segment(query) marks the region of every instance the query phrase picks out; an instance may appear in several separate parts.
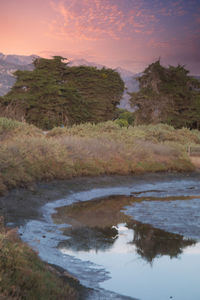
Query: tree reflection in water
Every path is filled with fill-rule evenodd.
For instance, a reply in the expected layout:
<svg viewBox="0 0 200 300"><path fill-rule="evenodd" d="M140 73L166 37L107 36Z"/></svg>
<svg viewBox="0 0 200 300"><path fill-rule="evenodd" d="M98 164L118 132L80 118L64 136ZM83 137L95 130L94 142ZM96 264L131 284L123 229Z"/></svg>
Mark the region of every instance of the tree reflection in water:
<svg viewBox="0 0 200 300"><path fill-rule="evenodd" d="M96 228L84 227L80 227L76 228L73 228L70 230L65 231L66 235L71 237L67 240L59 244L59 248L63 248L64 247L70 249L74 251L87 251L94 250L97 252L101 250L101 251L105 251L112 247L113 244L117 238L117 230L114 228L105 227L107 228L102 228L94 227Z"/></svg>
<svg viewBox="0 0 200 300"><path fill-rule="evenodd" d="M136 247L136 251L142 258L151 263L152 263L155 258L160 256L167 255L171 258L176 257L182 253L184 248L192 245L196 243L195 240L189 239L185 239L182 235L170 233L163 230L157 229L147 224L144 224L137 222L131 226L134 231L133 243Z"/></svg>
<svg viewBox="0 0 200 300"><path fill-rule="evenodd" d="M192 245L196 243L196 240L186 239L180 235L167 232L163 230L155 228L150 225L141 223L133 220L130 216L124 214L122 210L125 206L130 205L136 201L141 201L147 199L143 197L142 198L133 196L112 196L102 199L96 199L92 201L86 201L57 209L57 213L53 215L54 221L57 223L63 223L70 224L73 226L65 229L64 233L71 238L59 244L59 248L67 248L76 251L88 251L93 250L97 252L110 250L118 240L119 236L118 224L124 223L127 229L131 230L133 237L129 242L126 241L122 247L126 247L127 243L135 246L132 250L137 252L143 259L150 263L157 257L167 255L171 258L176 257L182 253L184 248ZM163 201L176 199L178 197L163 198ZM184 200L189 199L193 197L183 197ZM161 200L154 198L150 200Z"/></svg>
<svg viewBox="0 0 200 300"><path fill-rule="evenodd" d="M145 260L151 264L155 258L160 256L167 255L171 258L176 257L182 253L184 248L192 245L196 243L195 240L190 239L186 239L182 236L178 234L171 233L155 228L150 225L134 221L130 221L127 225L127 229L133 229L133 239L131 244L135 245L137 253ZM59 248L67 248L74 251L86 251L95 250L95 252L102 251L106 251L112 248L114 244L118 238L118 231L116 225L115 228L111 227L102 228L96 227L91 228L89 227L80 227L68 229L66 233L70 238L67 240L59 244Z"/></svg>

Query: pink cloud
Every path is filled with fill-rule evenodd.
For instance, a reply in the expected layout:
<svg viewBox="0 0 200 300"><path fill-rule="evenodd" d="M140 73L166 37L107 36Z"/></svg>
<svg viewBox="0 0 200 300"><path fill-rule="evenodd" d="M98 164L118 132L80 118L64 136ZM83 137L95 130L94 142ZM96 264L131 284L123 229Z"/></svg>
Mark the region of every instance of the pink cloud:
<svg viewBox="0 0 200 300"><path fill-rule="evenodd" d="M122 4L120 7L120 1L96 0L75 0L71 1L67 0L60 0L59 2L52 0L51 5L56 12L58 17L57 22L51 23L50 28L55 34L61 37L75 39L75 38L89 40L95 40L107 38L117 39L129 37L130 34L141 33L145 33L153 23L154 23L158 20L152 12L142 8L142 0L139 5L136 1L131 10L126 10L122 9Z"/></svg>

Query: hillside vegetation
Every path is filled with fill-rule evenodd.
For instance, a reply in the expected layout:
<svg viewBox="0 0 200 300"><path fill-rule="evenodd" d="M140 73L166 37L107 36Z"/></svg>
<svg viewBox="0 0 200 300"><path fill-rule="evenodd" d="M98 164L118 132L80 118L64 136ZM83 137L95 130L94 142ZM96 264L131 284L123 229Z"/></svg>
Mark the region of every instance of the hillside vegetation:
<svg viewBox="0 0 200 300"><path fill-rule="evenodd" d="M196 130L182 129L175 130L173 127L163 124L157 125L150 125L122 127L114 121L110 121L102 123L94 124L89 123L62 128L55 128L51 130L45 135L42 131L34 126L4 118L0 118L0 188L0 192L2 193L9 189L22 186L28 186L36 181L46 180L71 178L75 176L89 175L114 174L123 174L164 171L188 171L194 169L187 154L187 145L200 145L200 132Z"/></svg>
<svg viewBox="0 0 200 300"><path fill-rule="evenodd" d="M20 241L15 230L6 230L3 224L3 220L0 216L0 300L11 300L33 299L48 300L63 299L74 300L78 299L77 292L65 282L59 278L55 272L51 271L49 267L39 259L36 253L29 247Z"/></svg>
<svg viewBox="0 0 200 300"><path fill-rule="evenodd" d="M111 69L103 68L100 70L94 67L81 66L77 67L71 67L65 63L63 58L57 56L52 59L37 58L34 62L35 69L32 71L21 71L19 70L15 72L16 79L16 83L8 94L0 98L0 116L7 117L18 120L23 120L36 126L43 129L50 129L56 126L77 124L87 122L93 122L95 123L112 119L115 114L116 107L119 103L124 90L124 84L118 73Z"/></svg>
<svg viewBox="0 0 200 300"><path fill-rule="evenodd" d="M165 123L173 126L177 128L187 127L193 129L200 129L200 81L188 75L189 72L183 66L179 65L176 67L170 65L167 69L160 64L160 61L156 61L147 67L144 71L141 77L138 78L139 82L140 91L136 93L131 93L131 104L136 108L135 117L135 124L150 124Z"/></svg>

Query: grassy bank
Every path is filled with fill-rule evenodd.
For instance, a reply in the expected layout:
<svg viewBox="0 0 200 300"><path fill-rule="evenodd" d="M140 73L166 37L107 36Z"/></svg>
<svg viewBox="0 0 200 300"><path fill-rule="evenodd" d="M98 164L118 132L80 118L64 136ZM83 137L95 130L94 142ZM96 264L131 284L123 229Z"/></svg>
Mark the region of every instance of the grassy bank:
<svg viewBox="0 0 200 300"><path fill-rule="evenodd" d="M193 145L200 144L200 132L195 130L182 129L176 130L172 127L167 125L154 125L131 127L122 127L111 121L94 125L89 123L87 124L74 126L70 128L54 128L45 135L41 130L33 126L8 119L0 118L0 192L2 193L9 189L22 186L27 186L36 181L58 179L65 179L80 176L87 175L91 176L105 174L123 174L165 171L189 171L194 169L187 154L187 145Z"/></svg>
<svg viewBox="0 0 200 300"><path fill-rule="evenodd" d="M55 272L49 270L49 267L39 259L36 253L26 245L19 240L15 231L13 230L6 230L1 222L3 218L0 218L1 225L0 226L0 299L4 300L15 299L20 300L25 299L29 300L38 299L42 300L67 299L74 300L78 299L77 292L65 282L59 278Z"/></svg>

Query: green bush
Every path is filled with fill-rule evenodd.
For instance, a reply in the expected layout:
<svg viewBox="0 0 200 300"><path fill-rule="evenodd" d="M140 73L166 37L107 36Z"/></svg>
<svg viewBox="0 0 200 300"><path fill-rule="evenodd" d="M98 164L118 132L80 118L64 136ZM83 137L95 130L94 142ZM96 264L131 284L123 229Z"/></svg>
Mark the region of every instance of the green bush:
<svg viewBox="0 0 200 300"><path fill-rule="evenodd" d="M119 109L119 107L116 111L115 115L115 119L126 120L128 124L128 125L132 125L133 127L135 118L134 116L134 113L129 111L125 109Z"/></svg>
<svg viewBox="0 0 200 300"><path fill-rule="evenodd" d="M128 127L129 125L128 121L126 119L120 118L116 120L115 119L115 123L119 125L121 127Z"/></svg>

